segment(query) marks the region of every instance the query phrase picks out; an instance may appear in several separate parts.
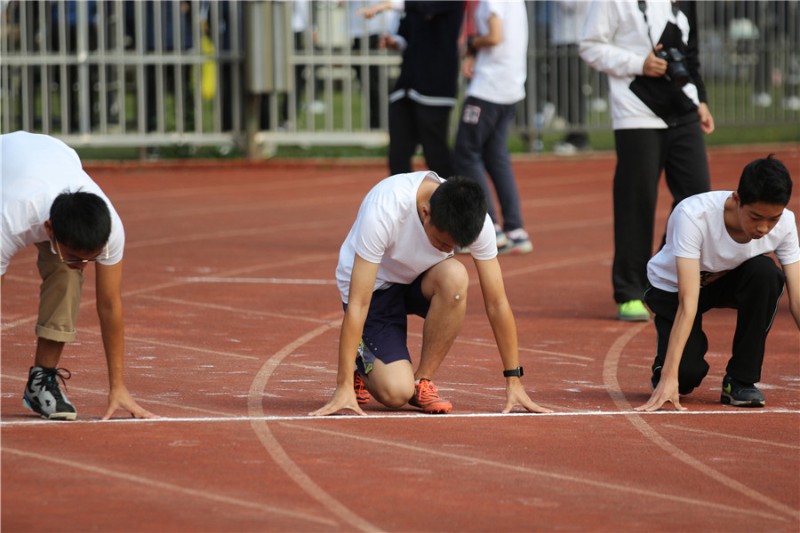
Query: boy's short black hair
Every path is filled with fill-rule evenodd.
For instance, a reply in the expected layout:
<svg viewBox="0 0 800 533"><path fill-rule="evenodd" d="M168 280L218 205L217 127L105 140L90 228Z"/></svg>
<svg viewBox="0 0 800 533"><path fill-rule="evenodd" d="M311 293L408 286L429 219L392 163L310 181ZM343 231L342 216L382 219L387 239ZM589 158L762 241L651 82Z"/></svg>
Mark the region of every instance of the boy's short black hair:
<svg viewBox="0 0 800 533"><path fill-rule="evenodd" d="M430 199L431 223L441 231L445 232L453 238L458 246L465 247L473 243L479 235L484 225L487 212L487 202L482 187L475 181L465 177L456 176L448 179L437 187Z"/></svg>
<svg viewBox="0 0 800 533"><path fill-rule="evenodd" d="M51 206L50 213L50 220L55 240L76 251L83 252L95 252L107 244L111 230L111 217L109 208L105 201L95 194L82 191L65 192L58 195Z"/></svg>
<svg viewBox="0 0 800 533"><path fill-rule="evenodd" d="M792 190L792 181L788 170L782 162L775 158L773 154L769 154L768 157L754 160L744 167L737 190L741 205L746 205L760 202L773 205L788 205Z"/></svg>

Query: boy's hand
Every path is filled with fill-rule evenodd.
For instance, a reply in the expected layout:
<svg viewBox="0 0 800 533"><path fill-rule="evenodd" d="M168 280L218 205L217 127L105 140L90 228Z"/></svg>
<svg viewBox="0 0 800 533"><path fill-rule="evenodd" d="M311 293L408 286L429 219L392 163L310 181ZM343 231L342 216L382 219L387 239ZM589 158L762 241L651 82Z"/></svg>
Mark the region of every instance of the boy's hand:
<svg viewBox="0 0 800 533"><path fill-rule="evenodd" d="M513 378L508 380L507 389L507 400L506 405L502 412L505 414L511 412L515 406L520 406L524 408L529 412L540 413L549 413L553 411L540 406L531 400L525 390L518 378Z"/></svg>
<svg viewBox="0 0 800 533"><path fill-rule="evenodd" d="M366 416L366 414L360 407L358 403L352 385L348 390L337 387L332 398L326 405L319 409L310 413L309 416L324 416L334 414L343 409L350 409L359 415Z"/></svg>
<svg viewBox="0 0 800 533"><path fill-rule="evenodd" d="M678 411L683 411L687 409L681 406L679 399L678 384L677 380L665 378L662 374L662 378L647 403L635 408L636 411L647 411L649 412L658 410L667 403L671 403L673 408Z"/></svg>
<svg viewBox="0 0 800 533"><path fill-rule="evenodd" d="M121 409L128 411L133 418L159 418L158 416L139 406L130 394L125 386L122 385L115 388L109 392L109 400L107 410L101 420L109 420L116 410Z"/></svg>

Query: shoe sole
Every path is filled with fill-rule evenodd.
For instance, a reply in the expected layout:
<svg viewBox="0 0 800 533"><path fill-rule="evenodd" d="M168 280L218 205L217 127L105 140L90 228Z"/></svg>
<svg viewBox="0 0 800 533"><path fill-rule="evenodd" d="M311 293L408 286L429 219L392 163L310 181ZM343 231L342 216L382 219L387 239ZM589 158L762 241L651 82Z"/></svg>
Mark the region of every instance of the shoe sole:
<svg viewBox="0 0 800 533"><path fill-rule="evenodd" d="M720 400L722 404L735 406L738 407L746 407L757 408L765 406L765 400L754 400L742 401L736 400L729 394L722 392Z"/></svg>
<svg viewBox="0 0 800 533"><path fill-rule="evenodd" d="M501 248L498 249L498 255L510 255L512 256L517 255L522 255L527 254L533 252L533 244L530 245L516 246Z"/></svg>
<svg viewBox="0 0 800 533"><path fill-rule="evenodd" d="M426 414L448 414L452 411L452 406L448 407L435 409L429 409L418 407Z"/></svg>
<svg viewBox="0 0 800 533"><path fill-rule="evenodd" d="M645 316L646 315L624 315L618 314L616 318L620 321L631 322L646 322L651 320L651 316L649 314Z"/></svg>
<svg viewBox="0 0 800 533"><path fill-rule="evenodd" d="M23 397L23 401L22 403L24 407L39 415L41 417L45 419L54 420L67 420L74 421L77 417L77 412L70 412L54 413L47 415L41 412L34 408L27 398Z"/></svg>
<svg viewBox="0 0 800 533"><path fill-rule="evenodd" d="M408 404L422 410L425 414L447 414L451 412L452 408L451 404L442 407L436 408L430 406L424 407L411 402Z"/></svg>

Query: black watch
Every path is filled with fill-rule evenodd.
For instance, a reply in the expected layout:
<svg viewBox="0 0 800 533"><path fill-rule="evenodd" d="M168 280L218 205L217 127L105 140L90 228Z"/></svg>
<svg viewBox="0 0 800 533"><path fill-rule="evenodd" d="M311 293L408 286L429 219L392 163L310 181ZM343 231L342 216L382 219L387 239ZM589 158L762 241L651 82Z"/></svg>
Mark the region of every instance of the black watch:
<svg viewBox="0 0 800 533"><path fill-rule="evenodd" d="M506 377L522 377L524 373L522 368L524 367L520 366L516 368L511 370L504 370L503 372L503 376Z"/></svg>

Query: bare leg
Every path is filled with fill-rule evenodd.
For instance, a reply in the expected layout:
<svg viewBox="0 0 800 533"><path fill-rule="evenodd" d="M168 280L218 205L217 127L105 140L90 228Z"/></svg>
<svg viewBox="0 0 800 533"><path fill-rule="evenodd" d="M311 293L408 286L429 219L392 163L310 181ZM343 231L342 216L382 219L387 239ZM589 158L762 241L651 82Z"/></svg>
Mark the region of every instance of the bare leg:
<svg viewBox="0 0 800 533"><path fill-rule="evenodd" d="M422 292L431 303L423 328L423 338L420 362L414 375L415 379L431 379L448 353L462 325L466 310L468 284L469 280L465 267L456 259L450 258L435 266L426 273L422 283Z"/></svg>
<svg viewBox="0 0 800 533"><path fill-rule="evenodd" d="M39 337L36 350L34 366L38 366L48 368L56 368L60 359L65 343L50 340Z"/></svg>
<svg viewBox="0 0 800 533"><path fill-rule="evenodd" d="M414 393L414 375L411 363L405 359L386 364L376 358L372 371L363 378L366 386L375 399L384 405L391 408L399 408L405 405Z"/></svg>

